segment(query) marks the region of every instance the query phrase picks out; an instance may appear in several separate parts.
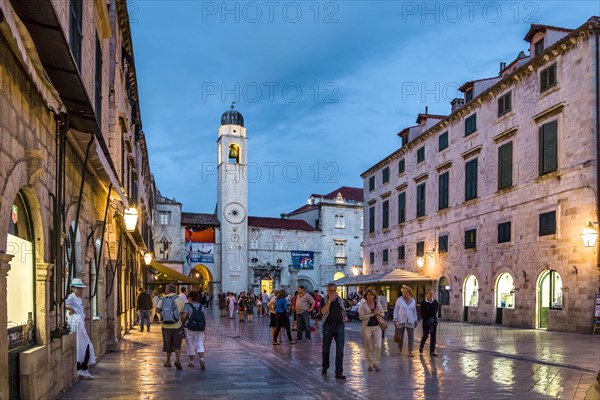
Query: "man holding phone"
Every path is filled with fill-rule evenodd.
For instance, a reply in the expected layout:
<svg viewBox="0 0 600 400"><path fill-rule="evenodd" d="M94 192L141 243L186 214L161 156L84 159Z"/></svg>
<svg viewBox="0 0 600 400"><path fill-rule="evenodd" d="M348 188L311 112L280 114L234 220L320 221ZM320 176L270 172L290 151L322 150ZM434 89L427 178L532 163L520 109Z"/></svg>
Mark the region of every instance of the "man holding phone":
<svg viewBox="0 0 600 400"><path fill-rule="evenodd" d="M337 285L333 283L329 283L327 287L327 293L325 297L325 304L321 311L323 315L323 337L322 360L322 374L326 376L329 365L329 358L332 341L335 338L336 346L335 371L335 378L340 379L347 379L343 374L343 363L345 336L345 322L347 322L347 318L343 300L337 295Z"/></svg>

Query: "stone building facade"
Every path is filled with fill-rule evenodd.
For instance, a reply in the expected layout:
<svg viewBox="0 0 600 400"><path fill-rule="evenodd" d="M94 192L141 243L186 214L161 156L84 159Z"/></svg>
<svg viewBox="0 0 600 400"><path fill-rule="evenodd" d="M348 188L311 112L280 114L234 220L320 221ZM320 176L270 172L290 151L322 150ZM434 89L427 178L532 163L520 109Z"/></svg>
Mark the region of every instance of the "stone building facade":
<svg viewBox="0 0 600 400"><path fill-rule="evenodd" d="M81 278L86 285L84 302L87 327L98 357L116 348L119 340L133 325L135 292L142 282L142 252L152 249L151 238L154 183L150 171L144 135L141 126L135 69L126 2L120 0L76 1L39 0L35 2L5 1L0 3L0 235L4 238L0 243L0 338L0 399L55 399L76 380L75 338L66 327L64 300L69 295L71 278ZM135 229L128 231L124 224L125 209L136 210L139 215Z"/></svg>
<svg viewBox="0 0 600 400"><path fill-rule="evenodd" d="M364 270L368 274L404 270L431 277L438 290L445 319L520 327L590 333L594 314L594 298L599 289L600 275L597 247L585 248L581 232L590 222L599 222L598 171L598 49L599 19L594 16L575 30L534 24L525 37L530 54L522 53L509 65L503 63L498 77L468 82L461 88L465 98L453 100L451 115L418 114L417 125L401 131L401 147L363 173L365 200Z"/></svg>
<svg viewBox="0 0 600 400"><path fill-rule="evenodd" d="M286 218L304 220L314 228L321 230L321 237L319 241L322 255L322 270L320 280L321 285L354 274L353 268L362 268L363 262L362 244L364 223L363 216L363 189L344 186L324 195L312 194L304 206L284 215Z"/></svg>

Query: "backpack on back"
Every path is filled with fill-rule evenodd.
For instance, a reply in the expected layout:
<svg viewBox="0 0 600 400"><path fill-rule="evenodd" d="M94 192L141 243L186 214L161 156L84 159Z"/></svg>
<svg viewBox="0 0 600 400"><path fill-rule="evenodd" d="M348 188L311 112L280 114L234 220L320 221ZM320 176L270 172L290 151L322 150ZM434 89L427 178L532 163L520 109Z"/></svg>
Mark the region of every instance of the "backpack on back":
<svg viewBox="0 0 600 400"><path fill-rule="evenodd" d="M160 313L161 315L161 322L165 324L171 324L179 322L179 310L175 301L178 296L167 296L162 299L162 304Z"/></svg>
<svg viewBox="0 0 600 400"><path fill-rule="evenodd" d="M201 305L197 308L191 303L187 303L192 307L193 311L189 317L187 324L187 329L191 331L199 331L203 332L205 330L206 322L205 316Z"/></svg>

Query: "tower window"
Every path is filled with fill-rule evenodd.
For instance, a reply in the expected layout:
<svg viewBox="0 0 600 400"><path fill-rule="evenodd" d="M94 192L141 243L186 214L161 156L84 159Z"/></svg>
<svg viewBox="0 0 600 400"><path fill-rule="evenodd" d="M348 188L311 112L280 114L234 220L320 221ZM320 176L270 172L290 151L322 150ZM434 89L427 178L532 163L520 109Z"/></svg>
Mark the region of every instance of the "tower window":
<svg viewBox="0 0 600 400"><path fill-rule="evenodd" d="M230 163L240 164L240 150L239 145L238 145L234 143L230 145L229 146L229 156L228 158Z"/></svg>

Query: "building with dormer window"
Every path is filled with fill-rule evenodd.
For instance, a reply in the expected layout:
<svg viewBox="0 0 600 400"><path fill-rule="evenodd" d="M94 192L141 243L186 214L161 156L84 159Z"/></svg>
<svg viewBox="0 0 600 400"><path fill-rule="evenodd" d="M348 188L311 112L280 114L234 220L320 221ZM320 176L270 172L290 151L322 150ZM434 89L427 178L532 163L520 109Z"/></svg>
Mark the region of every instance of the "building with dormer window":
<svg viewBox="0 0 600 400"><path fill-rule="evenodd" d="M364 275L350 283L386 287L396 297L402 284L411 285L420 301L428 286L436 287L444 319L519 327L591 333L594 310L594 299L600 277L598 244L582 240L582 232L597 237L599 216L599 91L598 54L600 23L595 16L575 30L534 24L525 37L529 53L522 52L509 64L501 63L499 76L467 82L460 88L465 98L452 100L450 116L418 115L417 124L400 131L400 147L364 172L364 219L369 223L364 235Z"/></svg>

